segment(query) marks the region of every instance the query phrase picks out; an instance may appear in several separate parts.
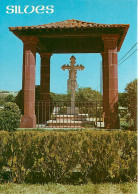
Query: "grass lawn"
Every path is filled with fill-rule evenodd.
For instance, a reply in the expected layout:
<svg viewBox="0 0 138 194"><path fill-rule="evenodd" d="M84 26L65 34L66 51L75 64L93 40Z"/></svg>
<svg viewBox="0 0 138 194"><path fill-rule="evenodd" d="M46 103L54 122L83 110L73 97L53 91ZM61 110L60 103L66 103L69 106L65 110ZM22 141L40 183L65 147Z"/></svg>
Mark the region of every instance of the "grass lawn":
<svg viewBox="0 0 138 194"><path fill-rule="evenodd" d="M89 184L77 186L70 185L54 184L47 184L43 185L37 184L33 185L25 184L0 184L0 194L21 194L19 193L28 194L70 194L78 194L82 193L94 194L125 194L123 193L132 194L137 194L137 184L135 183L131 183L113 184L109 183L101 184L95 184L89 183Z"/></svg>

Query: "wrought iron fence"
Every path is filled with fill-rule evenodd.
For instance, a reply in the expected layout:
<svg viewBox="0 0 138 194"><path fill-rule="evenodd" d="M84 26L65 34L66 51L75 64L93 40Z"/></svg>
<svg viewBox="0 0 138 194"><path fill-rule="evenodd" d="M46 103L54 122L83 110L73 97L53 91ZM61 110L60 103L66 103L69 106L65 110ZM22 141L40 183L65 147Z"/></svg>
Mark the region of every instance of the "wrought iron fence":
<svg viewBox="0 0 138 194"><path fill-rule="evenodd" d="M37 126L39 128L91 128L96 127L100 128L104 127L104 126L103 103L100 101L86 102L75 102L75 106L71 108L71 102L64 101L52 102L48 102L38 101L40 102L36 102L36 107L35 112L36 110Z"/></svg>

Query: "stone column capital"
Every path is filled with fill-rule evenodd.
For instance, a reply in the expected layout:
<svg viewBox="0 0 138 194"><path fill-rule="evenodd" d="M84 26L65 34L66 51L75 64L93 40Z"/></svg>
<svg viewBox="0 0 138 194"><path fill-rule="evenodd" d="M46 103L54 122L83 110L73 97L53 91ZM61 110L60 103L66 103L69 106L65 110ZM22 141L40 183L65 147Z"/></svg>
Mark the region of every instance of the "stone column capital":
<svg viewBox="0 0 138 194"><path fill-rule="evenodd" d="M102 35L102 38L104 46L104 52L108 50L112 50L117 49L117 45L119 36L118 34L109 34L111 35L107 34L103 34L105 35Z"/></svg>
<svg viewBox="0 0 138 194"><path fill-rule="evenodd" d="M41 58L44 57L46 57L51 58L52 54L52 53L45 52L41 52L39 53Z"/></svg>
<svg viewBox="0 0 138 194"><path fill-rule="evenodd" d="M36 52L36 46L38 42L38 41L37 37L33 36L23 36L22 39L22 41L24 45L25 50L31 50L32 52Z"/></svg>
<svg viewBox="0 0 138 194"><path fill-rule="evenodd" d="M35 36L24 36L21 38L23 43L25 44L29 44L32 43L33 44L37 44L38 40L39 39Z"/></svg>
<svg viewBox="0 0 138 194"><path fill-rule="evenodd" d="M106 41L118 41L119 35L117 34L103 34L102 36L102 40L105 42Z"/></svg>

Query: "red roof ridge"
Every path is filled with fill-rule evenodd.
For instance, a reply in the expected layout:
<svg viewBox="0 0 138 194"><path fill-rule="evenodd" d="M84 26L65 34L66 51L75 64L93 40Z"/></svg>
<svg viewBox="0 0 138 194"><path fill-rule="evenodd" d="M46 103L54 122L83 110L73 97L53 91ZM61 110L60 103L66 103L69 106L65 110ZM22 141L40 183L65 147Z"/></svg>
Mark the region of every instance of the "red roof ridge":
<svg viewBox="0 0 138 194"><path fill-rule="evenodd" d="M9 27L9 28L11 31L16 30L32 29L47 28L78 28L82 27L85 28L102 27L126 27L128 26L129 28L129 24L106 24L98 23L88 22L74 19L71 19L67 20L56 22L49 23L40 25L26 26Z"/></svg>

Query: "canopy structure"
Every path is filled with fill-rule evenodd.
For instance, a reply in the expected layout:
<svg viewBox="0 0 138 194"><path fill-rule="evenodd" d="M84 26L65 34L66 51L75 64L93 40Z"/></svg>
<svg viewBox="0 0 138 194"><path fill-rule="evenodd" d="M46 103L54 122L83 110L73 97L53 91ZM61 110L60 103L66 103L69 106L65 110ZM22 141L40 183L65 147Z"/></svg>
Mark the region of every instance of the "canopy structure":
<svg viewBox="0 0 138 194"><path fill-rule="evenodd" d="M118 35L117 48L118 52L120 49L122 44L129 27L129 25L127 24L101 24L81 21L72 19L73 20L68 20L60 22L34 26L14 27L9 28L16 36L22 40L24 40L24 36L35 36L38 40L36 47L36 51L38 52L65 53L100 53L104 51L104 46L102 38L104 34L108 34L113 35L115 34Z"/></svg>
<svg viewBox="0 0 138 194"><path fill-rule="evenodd" d="M22 40L24 45L23 64L23 80L24 102L24 114L21 123L21 127L27 127L31 128L36 126L35 105L35 61L36 53L39 53L41 58L41 71L40 90L41 100L49 101L50 85L50 60L52 53L99 53L102 55L103 65L103 109L105 116L105 128L119 128L118 111L117 107L118 97L118 77L117 52L119 52L129 27L129 24L102 24L87 22L72 19L65 21L33 26L9 27L9 30L13 32L18 38Z"/></svg>

